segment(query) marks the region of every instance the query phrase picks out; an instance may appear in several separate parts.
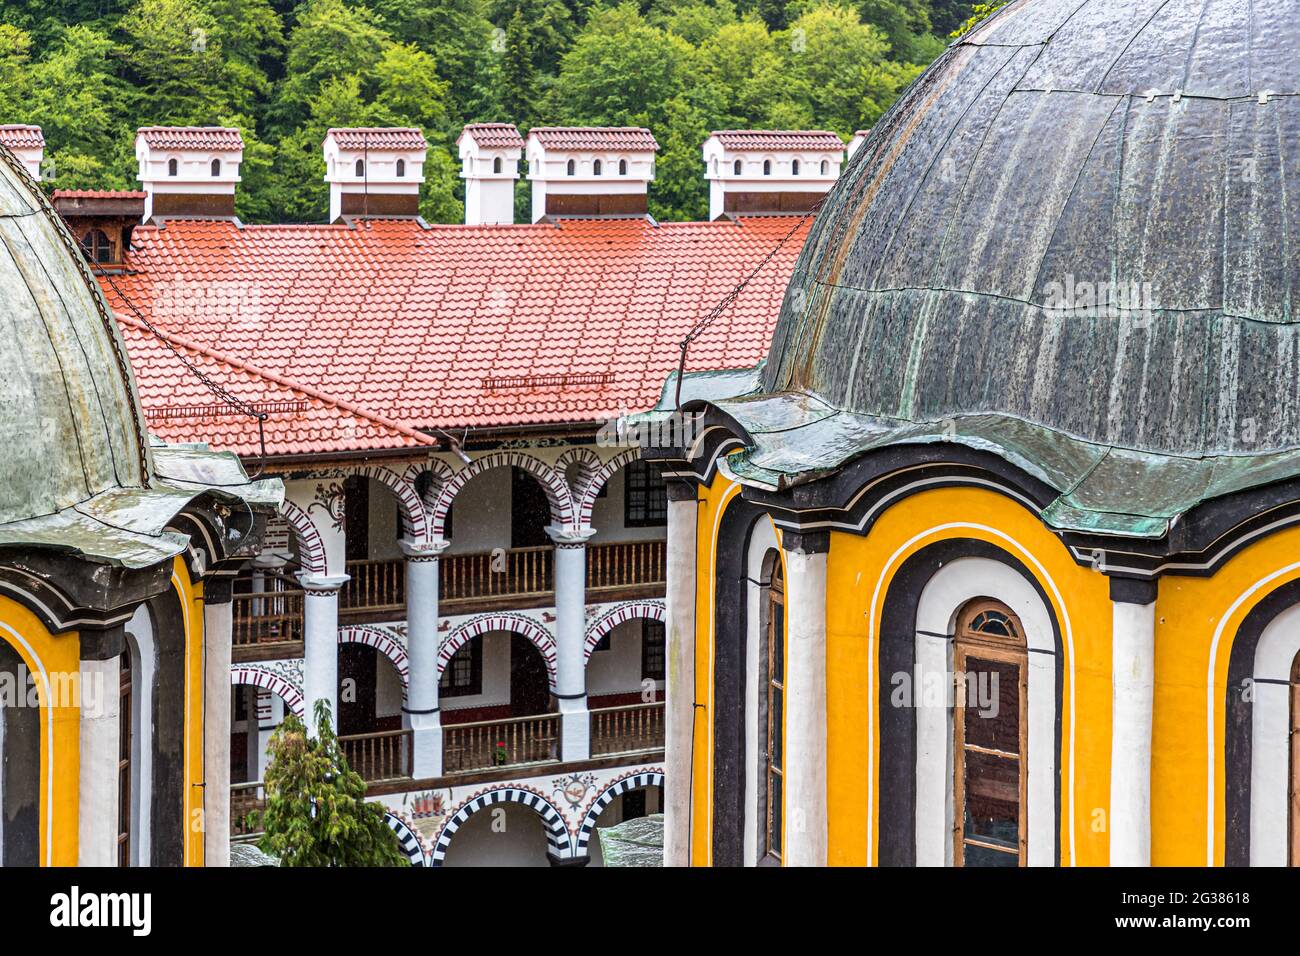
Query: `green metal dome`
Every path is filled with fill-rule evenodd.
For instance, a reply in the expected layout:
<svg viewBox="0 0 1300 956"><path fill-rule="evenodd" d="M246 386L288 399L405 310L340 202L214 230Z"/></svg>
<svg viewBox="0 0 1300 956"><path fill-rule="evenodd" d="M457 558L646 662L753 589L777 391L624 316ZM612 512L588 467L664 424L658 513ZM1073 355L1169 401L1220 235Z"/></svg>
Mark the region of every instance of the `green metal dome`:
<svg viewBox="0 0 1300 956"><path fill-rule="evenodd" d="M741 476L774 488L809 480L863 452L888 445L953 441L1000 456L1061 493L1043 515L1054 526L1156 536L1196 501L1300 475L1300 0L1263 4L1169 3L1164 0L1031 0L1011 3L944 53L875 127L820 210L792 278L767 358L749 395L718 403L754 440L733 464Z"/></svg>
<svg viewBox="0 0 1300 956"><path fill-rule="evenodd" d="M30 177L7 149L0 147L0 294L4 325L0 341L0 534L1 564L47 550L77 553L89 559L134 568L154 565L184 551L190 538L173 527L179 514L201 496L221 504L224 513L243 514L242 525L222 541L222 552L249 545L255 524L253 513L272 513L284 496L279 480L249 482L237 457L198 446L167 446L152 441L146 432L129 359L115 321L68 230Z"/></svg>

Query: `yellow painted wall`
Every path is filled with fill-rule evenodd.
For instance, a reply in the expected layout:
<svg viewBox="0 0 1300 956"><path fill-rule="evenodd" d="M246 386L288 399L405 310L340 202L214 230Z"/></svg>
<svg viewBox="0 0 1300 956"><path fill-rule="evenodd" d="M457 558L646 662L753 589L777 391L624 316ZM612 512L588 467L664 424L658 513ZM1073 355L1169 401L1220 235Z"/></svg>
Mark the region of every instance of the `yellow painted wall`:
<svg viewBox="0 0 1300 956"><path fill-rule="evenodd" d="M186 866L204 866L203 805L204 761L203 738L204 697L203 662L203 613L202 584L193 582L183 559L176 557L173 566L172 585L179 597L183 614L185 631L185 713L184 798L186 829L184 860Z"/></svg>
<svg viewBox="0 0 1300 956"><path fill-rule="evenodd" d="M1157 865L1222 865L1224 860L1224 702L1230 650L1237 631L1250 611L1276 589L1300 577L1300 529L1292 528L1278 532L1240 551L1208 578L1162 577L1156 609L1156 679L1153 726L1152 786L1152 861ZM1213 764L1213 808L1209 800L1210 760ZM1213 721L1212 742L1208 729Z"/></svg>
<svg viewBox="0 0 1300 956"><path fill-rule="evenodd" d="M68 675L80 673L80 641L76 631L52 636L30 611L8 598L0 596L0 637L16 649L35 679L40 699L40 858L42 865L76 866L78 855L79 756L79 706L51 706L51 680L57 674Z"/></svg>

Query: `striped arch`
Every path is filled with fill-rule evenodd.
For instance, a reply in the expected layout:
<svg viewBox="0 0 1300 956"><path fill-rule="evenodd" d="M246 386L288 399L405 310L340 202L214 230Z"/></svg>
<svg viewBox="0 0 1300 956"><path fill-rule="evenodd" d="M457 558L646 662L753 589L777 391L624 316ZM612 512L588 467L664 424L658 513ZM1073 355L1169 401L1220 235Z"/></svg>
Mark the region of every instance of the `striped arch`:
<svg viewBox="0 0 1300 956"><path fill-rule="evenodd" d="M280 507L280 513L291 530L298 544L299 562L303 570L312 573L323 575L327 573L326 555L324 543L319 531L308 514L296 504L285 497Z"/></svg>
<svg viewBox="0 0 1300 956"><path fill-rule="evenodd" d="M589 525L594 504L601 489L615 473L640 457L640 449L635 447L620 452L593 472L581 485L578 498L579 522L583 525Z"/></svg>
<svg viewBox="0 0 1300 956"><path fill-rule="evenodd" d="M553 521L564 526L573 526L576 515L572 494L562 474L536 457L515 451L492 453L476 459L456 473L440 490L432 511L431 536L436 539L443 539L446 515L456 495L471 479L493 468L502 467L518 467L532 474L542 485L550 505Z"/></svg>
<svg viewBox="0 0 1300 956"><path fill-rule="evenodd" d="M584 653L585 659L589 659L596 645L617 626L629 620L640 618L653 620L661 622L665 621L665 606L662 600L629 601L616 606L597 618L588 628Z"/></svg>
<svg viewBox="0 0 1300 956"><path fill-rule="evenodd" d="M417 479L427 471L432 477L432 481L429 491L421 498L427 514L432 512L439 491L453 478L455 473L448 463L440 459L433 458L425 462L413 463L407 467L402 476L405 481L409 483L412 488L418 488Z"/></svg>
<svg viewBox="0 0 1300 956"><path fill-rule="evenodd" d="M505 631L519 634L527 639L539 650L546 664L549 687L552 693L556 693L556 647L553 635L536 620L521 614L507 612L503 613L487 614L471 619L453 630L444 640L439 649L436 676L440 679L447 664L457 651L469 641L493 631Z"/></svg>
<svg viewBox="0 0 1300 956"><path fill-rule="evenodd" d="M397 836L401 850L408 859L412 867L426 867L425 855L417 835L405 822L390 812L385 812L384 822Z"/></svg>
<svg viewBox="0 0 1300 956"><path fill-rule="evenodd" d="M429 522L425 507L415 490L414 484L387 467L375 465L369 465L356 470L353 474L374 479L389 488L397 498L402 514L404 535L417 542L429 541Z"/></svg>
<svg viewBox="0 0 1300 956"><path fill-rule="evenodd" d="M572 854L572 843L569 831L563 816L550 801L539 792L523 786L506 786L485 791L469 799L454 813L449 816L438 836L429 858L430 866L441 866L451 839L460 827L476 812L492 804L519 803L535 811L541 818L546 831L548 844L548 856L556 860L567 860Z"/></svg>
<svg viewBox="0 0 1300 956"><path fill-rule="evenodd" d="M273 670L253 664L232 666L231 671L231 685L251 685L271 692L282 698L292 713L300 718L305 718L304 698L301 689Z"/></svg>
<svg viewBox="0 0 1300 956"><path fill-rule="evenodd" d="M589 841L598 819L601 814L614 799L623 793L651 786L664 787L664 774L657 770L632 773L613 782L593 800L589 807L579 830L574 856L586 856Z"/></svg>
<svg viewBox="0 0 1300 956"><path fill-rule="evenodd" d="M603 464L599 456L589 448L581 446L575 446L569 448L558 457L555 466L557 473L569 483L576 502L580 499L583 491L595 476ZM577 472L573 480L569 482L569 468L577 464Z"/></svg>
<svg viewBox="0 0 1300 956"><path fill-rule="evenodd" d="M389 659L398 672L405 690L409 682L409 665L407 652L404 644L394 635L378 627L362 625L340 627L337 638L338 644L353 643L362 644L373 647Z"/></svg>

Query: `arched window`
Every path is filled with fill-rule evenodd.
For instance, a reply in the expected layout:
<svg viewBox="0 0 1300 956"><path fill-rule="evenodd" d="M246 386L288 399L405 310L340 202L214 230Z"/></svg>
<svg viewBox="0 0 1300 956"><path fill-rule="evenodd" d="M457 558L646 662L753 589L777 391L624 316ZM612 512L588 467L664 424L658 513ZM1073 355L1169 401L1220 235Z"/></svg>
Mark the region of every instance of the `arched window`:
<svg viewBox="0 0 1300 956"><path fill-rule="evenodd" d="M800 162L797 158L792 161L792 175L798 176L800 172Z"/></svg>
<svg viewBox="0 0 1300 956"><path fill-rule="evenodd" d="M741 160L738 159L733 162L733 175L741 175L743 166Z"/></svg>
<svg viewBox="0 0 1300 956"><path fill-rule="evenodd" d="M395 172L397 177L405 177L406 173L406 164L404 159L400 158L396 160L396 167Z"/></svg>
<svg viewBox="0 0 1300 956"><path fill-rule="evenodd" d="M785 661L785 606L783 568L779 555L774 551L766 558L771 568L766 588L763 642L760 651L760 678L759 719L762 748L760 755L759 781L760 795L759 861L769 857L778 862L781 858L783 841L784 750L783 746Z"/></svg>
<svg viewBox="0 0 1300 956"><path fill-rule="evenodd" d="M821 175L827 175L829 169L828 160L821 160L820 171Z"/></svg>
<svg viewBox="0 0 1300 956"><path fill-rule="evenodd" d="M576 169L576 165L574 160L570 159L567 163L566 170L567 175L571 176L575 175Z"/></svg>
<svg viewBox="0 0 1300 956"><path fill-rule="evenodd" d="M618 171L620 176L624 176L627 175L627 161L624 159L620 159L619 164Z"/></svg>
<svg viewBox="0 0 1300 956"><path fill-rule="evenodd" d="M502 159L499 157L495 157L493 160L493 174L500 174L502 171Z"/></svg>
<svg viewBox="0 0 1300 956"><path fill-rule="evenodd" d="M168 176L174 177L178 175L178 161L175 157L168 160Z"/></svg>
<svg viewBox="0 0 1300 956"><path fill-rule="evenodd" d="M361 178L365 176L364 161L361 159L357 159L355 163L355 175L357 178Z"/></svg>
<svg viewBox="0 0 1300 956"><path fill-rule="evenodd" d="M214 158L211 162L211 175L214 177L220 176L221 172L221 162L219 158Z"/></svg>
<svg viewBox="0 0 1300 956"><path fill-rule="evenodd" d="M771 160L764 160L762 170L764 175L766 176L771 174Z"/></svg>
<svg viewBox="0 0 1300 956"><path fill-rule="evenodd" d="M113 261L112 248L107 235L99 229L91 229L81 240L81 245L87 260L93 263L107 263Z"/></svg>
<svg viewBox="0 0 1300 956"><path fill-rule="evenodd" d="M1010 609L998 602L982 598L968 603L958 616L953 661L956 695L954 705L954 865L1008 867L1025 865L1027 840L1026 790L1027 726L1027 653L1022 624Z"/></svg>
<svg viewBox="0 0 1300 956"><path fill-rule="evenodd" d="M600 158L593 161L593 175L598 176L602 175L603 166Z"/></svg>

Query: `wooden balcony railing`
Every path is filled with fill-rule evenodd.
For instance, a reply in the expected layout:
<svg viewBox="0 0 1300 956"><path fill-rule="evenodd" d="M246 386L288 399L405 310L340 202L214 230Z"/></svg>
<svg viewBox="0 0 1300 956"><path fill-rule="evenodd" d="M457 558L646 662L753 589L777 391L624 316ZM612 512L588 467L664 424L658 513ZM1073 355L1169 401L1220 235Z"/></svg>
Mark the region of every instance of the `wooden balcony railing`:
<svg viewBox="0 0 1300 956"><path fill-rule="evenodd" d="M546 546L443 556L439 562L441 602L489 602L507 599L519 600L518 606L547 603L554 588L554 551ZM234 643L237 647L302 641L303 593L290 577L266 575L266 591L233 595ZM663 586L667 560L664 540L593 544L587 548L586 588L598 594L619 589ZM405 570L403 558L382 560L357 560L346 562L349 579L340 592L339 612L341 620L405 618Z"/></svg>
<svg viewBox="0 0 1300 956"><path fill-rule="evenodd" d="M350 767L368 782L407 778L411 777L412 733L410 729L341 736L338 739Z"/></svg>
<svg viewBox="0 0 1300 956"><path fill-rule="evenodd" d="M632 753L662 749L664 745L664 702L647 704L639 704L592 710L590 714L590 748L592 756Z"/></svg>
<svg viewBox="0 0 1300 956"><path fill-rule="evenodd" d="M303 606L304 596L301 590L287 588L254 593L236 593L232 595L232 609L233 619L232 642L237 647L295 642L303 640Z"/></svg>
<svg viewBox="0 0 1300 956"><path fill-rule="evenodd" d="M262 832L260 821L255 822L252 817L266 809L266 797L263 782L234 783L230 788L230 825L232 837L243 837Z"/></svg>
<svg viewBox="0 0 1300 956"><path fill-rule="evenodd" d="M606 543L590 545L587 550L587 564L586 587L591 590L660 584L666 581L666 542L662 540Z"/></svg>
<svg viewBox="0 0 1300 956"><path fill-rule="evenodd" d="M560 718L559 714L544 714L504 720L444 725L444 774L453 774L498 767L554 761L561 759L559 742Z"/></svg>

